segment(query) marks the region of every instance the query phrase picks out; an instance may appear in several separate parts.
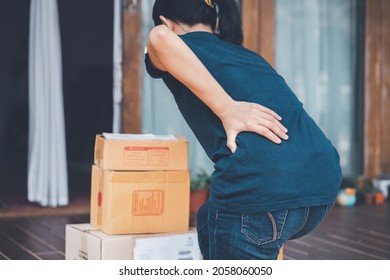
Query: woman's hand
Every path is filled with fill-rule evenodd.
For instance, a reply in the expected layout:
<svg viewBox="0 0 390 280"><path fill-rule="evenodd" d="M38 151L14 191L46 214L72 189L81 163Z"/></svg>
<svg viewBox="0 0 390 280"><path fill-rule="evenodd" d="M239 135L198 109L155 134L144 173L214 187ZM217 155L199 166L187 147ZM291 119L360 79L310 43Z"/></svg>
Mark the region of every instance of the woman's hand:
<svg viewBox="0 0 390 280"><path fill-rule="evenodd" d="M280 123L281 117L270 109L255 103L236 101L232 100L227 107L226 105L223 109L218 110L218 116L222 121L227 137L227 147L234 153L237 147L236 142L236 138L239 133L244 131L257 133L277 144L281 144L282 140L288 140L287 129Z"/></svg>

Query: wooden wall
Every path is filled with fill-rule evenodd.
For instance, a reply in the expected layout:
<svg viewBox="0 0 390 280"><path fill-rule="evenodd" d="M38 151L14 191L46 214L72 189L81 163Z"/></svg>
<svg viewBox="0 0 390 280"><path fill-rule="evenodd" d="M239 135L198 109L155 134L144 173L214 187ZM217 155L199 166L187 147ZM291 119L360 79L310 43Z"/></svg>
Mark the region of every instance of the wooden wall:
<svg viewBox="0 0 390 280"><path fill-rule="evenodd" d="M366 17L365 40L365 107L364 140L364 177L369 179L383 173L390 173L390 1L386 0L366 0Z"/></svg>
<svg viewBox="0 0 390 280"><path fill-rule="evenodd" d="M141 63L142 43L142 29L141 6L141 0L136 1L124 0L122 19L123 45L123 87L122 110L122 133L141 133L141 109L142 67Z"/></svg>
<svg viewBox="0 0 390 280"><path fill-rule="evenodd" d="M242 20L244 36L244 46L260 54L273 66L275 62L275 0L242 0Z"/></svg>

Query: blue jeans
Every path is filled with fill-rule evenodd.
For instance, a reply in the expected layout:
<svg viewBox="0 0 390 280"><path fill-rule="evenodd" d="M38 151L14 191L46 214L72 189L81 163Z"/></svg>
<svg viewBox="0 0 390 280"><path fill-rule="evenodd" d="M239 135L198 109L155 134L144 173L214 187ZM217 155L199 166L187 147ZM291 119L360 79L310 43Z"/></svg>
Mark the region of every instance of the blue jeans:
<svg viewBox="0 0 390 280"><path fill-rule="evenodd" d="M328 214L334 204L329 205L283 210L274 212L242 214L225 212L212 206L208 201L199 210L197 216L197 227L199 244L203 259L207 260L240 259L244 260L257 259L276 259L284 242L304 236L316 228Z"/></svg>

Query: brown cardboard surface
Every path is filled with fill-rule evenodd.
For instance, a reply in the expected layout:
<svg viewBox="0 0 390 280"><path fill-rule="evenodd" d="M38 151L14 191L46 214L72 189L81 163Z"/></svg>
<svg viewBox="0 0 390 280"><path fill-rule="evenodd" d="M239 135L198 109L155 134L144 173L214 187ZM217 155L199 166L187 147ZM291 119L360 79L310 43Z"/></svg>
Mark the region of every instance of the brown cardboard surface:
<svg viewBox="0 0 390 280"><path fill-rule="evenodd" d="M125 235L109 235L97 229L90 224L66 224L65 260L70 260L130 260L173 259L171 260L188 259L201 260L201 254L198 245L196 229L192 228L187 232L181 233L149 234Z"/></svg>
<svg viewBox="0 0 390 280"><path fill-rule="evenodd" d="M94 164L99 166L107 170L188 170L188 140L183 136L179 135L175 136L177 140L118 140L106 139L101 135L97 135L96 138L95 145Z"/></svg>
<svg viewBox="0 0 390 280"><path fill-rule="evenodd" d="M105 170L95 165L92 168L92 176L90 221L92 225L106 233L111 234L158 233L169 232L183 232L188 231L189 225L190 174L188 170L184 171L113 171Z"/></svg>

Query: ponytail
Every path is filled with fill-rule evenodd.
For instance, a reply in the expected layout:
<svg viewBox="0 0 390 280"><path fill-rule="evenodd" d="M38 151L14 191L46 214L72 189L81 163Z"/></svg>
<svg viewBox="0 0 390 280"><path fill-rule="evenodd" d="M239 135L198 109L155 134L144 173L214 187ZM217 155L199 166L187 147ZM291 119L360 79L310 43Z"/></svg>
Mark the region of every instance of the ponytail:
<svg viewBox="0 0 390 280"><path fill-rule="evenodd" d="M243 34L241 22L241 17L239 8L237 2L234 0L212 0L217 5L218 13L218 32L220 39L227 41L232 43L241 45L243 41Z"/></svg>

